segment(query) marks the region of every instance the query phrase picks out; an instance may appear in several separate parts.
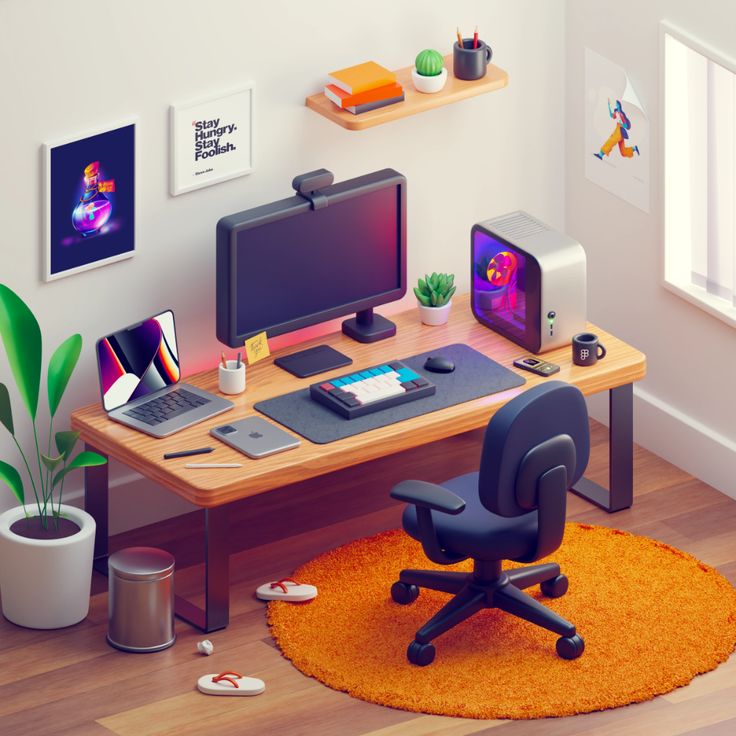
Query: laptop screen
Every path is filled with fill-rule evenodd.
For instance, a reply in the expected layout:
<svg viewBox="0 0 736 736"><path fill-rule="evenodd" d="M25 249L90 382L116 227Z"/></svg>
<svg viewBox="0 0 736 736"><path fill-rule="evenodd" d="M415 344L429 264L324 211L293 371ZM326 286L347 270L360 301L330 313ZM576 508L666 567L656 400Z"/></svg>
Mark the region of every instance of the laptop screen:
<svg viewBox="0 0 736 736"><path fill-rule="evenodd" d="M141 397L176 383L181 379L173 313L169 310L99 340L97 344L98 367L104 408L109 411Z"/></svg>

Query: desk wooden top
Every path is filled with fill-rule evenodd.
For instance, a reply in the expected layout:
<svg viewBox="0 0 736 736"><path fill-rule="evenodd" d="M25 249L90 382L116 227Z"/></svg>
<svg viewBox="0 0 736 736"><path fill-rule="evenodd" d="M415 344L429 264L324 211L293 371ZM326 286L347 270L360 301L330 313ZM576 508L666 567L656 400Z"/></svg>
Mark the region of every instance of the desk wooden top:
<svg viewBox="0 0 736 736"><path fill-rule="evenodd" d="M449 324L437 327L421 325L417 308L390 317L398 324L396 336L372 344L361 344L337 332L279 350L269 358L247 368L247 391L230 399L235 403L235 409L163 439L155 439L108 419L99 403L76 410L72 415L72 428L80 432L84 441L196 505L212 507L343 468L485 426L491 416L512 397L546 379L512 367L513 360L525 355L524 349L477 323L470 311L468 294L454 298ZM209 429L253 415L262 416L252 408L258 401L309 386L312 383L454 343L464 343L527 378L526 385L446 408L320 446L302 438L298 448L255 461L210 437ZM570 346L544 353L544 359L561 366L554 378L576 385L586 396L642 379L647 371L645 355L591 323L587 330L598 334L607 351L607 357L590 368L572 365ZM353 365L301 380L273 365L273 358L318 344L330 344L353 359ZM164 461L163 453L209 445L217 448L210 455ZM186 378L190 383L217 394L217 368ZM186 461L239 462L244 467L231 469L185 469Z"/></svg>

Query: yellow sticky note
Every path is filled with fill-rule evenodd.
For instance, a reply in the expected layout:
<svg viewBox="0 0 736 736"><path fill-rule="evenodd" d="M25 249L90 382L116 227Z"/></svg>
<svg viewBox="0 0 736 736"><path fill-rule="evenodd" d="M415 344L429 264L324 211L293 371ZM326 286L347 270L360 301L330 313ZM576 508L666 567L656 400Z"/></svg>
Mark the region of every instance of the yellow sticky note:
<svg viewBox="0 0 736 736"><path fill-rule="evenodd" d="M266 332L264 331L246 340L244 344L247 358L248 364L252 364L260 360L269 356L270 354Z"/></svg>

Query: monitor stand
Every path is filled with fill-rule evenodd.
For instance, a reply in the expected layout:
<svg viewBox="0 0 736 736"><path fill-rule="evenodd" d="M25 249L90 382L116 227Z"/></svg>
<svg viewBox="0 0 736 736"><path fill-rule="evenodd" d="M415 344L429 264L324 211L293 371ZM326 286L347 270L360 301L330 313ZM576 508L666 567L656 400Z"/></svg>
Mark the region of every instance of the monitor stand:
<svg viewBox="0 0 736 736"><path fill-rule="evenodd" d="M356 312L356 317L343 321L342 326L343 333L357 341L363 343L371 343L394 336L396 333L396 324L379 314L374 314L373 309L370 308L365 310Z"/></svg>

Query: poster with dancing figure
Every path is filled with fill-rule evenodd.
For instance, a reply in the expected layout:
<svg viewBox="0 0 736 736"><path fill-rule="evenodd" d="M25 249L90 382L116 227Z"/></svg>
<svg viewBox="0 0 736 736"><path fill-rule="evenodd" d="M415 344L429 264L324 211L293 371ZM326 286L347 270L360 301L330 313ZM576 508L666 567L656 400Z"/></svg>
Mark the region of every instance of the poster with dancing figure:
<svg viewBox="0 0 736 736"><path fill-rule="evenodd" d="M650 210L650 151L649 122L643 107L624 68L589 49L585 49L585 172L588 179L646 212Z"/></svg>

